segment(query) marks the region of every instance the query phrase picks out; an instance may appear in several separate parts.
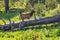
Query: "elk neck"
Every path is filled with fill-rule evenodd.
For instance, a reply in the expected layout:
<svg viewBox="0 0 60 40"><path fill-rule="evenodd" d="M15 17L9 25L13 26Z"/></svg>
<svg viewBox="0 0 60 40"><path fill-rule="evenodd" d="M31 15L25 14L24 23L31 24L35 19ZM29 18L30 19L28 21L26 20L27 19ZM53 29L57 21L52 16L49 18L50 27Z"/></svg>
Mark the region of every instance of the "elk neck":
<svg viewBox="0 0 60 40"><path fill-rule="evenodd" d="M29 13L31 17L33 14L34 13L36 12L33 10Z"/></svg>

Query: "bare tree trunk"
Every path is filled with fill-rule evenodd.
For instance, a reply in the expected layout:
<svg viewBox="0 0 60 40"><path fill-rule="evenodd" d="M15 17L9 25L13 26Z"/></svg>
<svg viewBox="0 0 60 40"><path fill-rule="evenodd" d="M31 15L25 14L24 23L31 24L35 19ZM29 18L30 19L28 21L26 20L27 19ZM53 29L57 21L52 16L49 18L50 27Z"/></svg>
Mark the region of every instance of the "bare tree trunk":
<svg viewBox="0 0 60 40"><path fill-rule="evenodd" d="M5 30L9 29L10 30L11 29L11 25L14 26L14 28L20 28L20 29L24 27L25 26L31 26L36 25L47 24L51 23L60 22L60 14L57 15L48 17L47 17L34 20L31 19L31 20L24 21L13 23L12 22L10 26L10 24L2 25L0 25L0 29L2 29L3 30L4 29ZM1 28L3 27L3 29Z"/></svg>
<svg viewBox="0 0 60 40"><path fill-rule="evenodd" d="M7 12L9 9L9 0L4 0L5 4L5 11Z"/></svg>

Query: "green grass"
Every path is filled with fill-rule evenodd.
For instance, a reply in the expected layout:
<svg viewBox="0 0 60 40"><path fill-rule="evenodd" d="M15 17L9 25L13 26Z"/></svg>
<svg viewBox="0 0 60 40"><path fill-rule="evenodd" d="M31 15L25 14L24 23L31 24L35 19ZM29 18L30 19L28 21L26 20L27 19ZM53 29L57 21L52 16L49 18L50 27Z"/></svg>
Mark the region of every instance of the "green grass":
<svg viewBox="0 0 60 40"><path fill-rule="evenodd" d="M47 24L47 27L46 24L41 25L29 26L24 28L24 30L20 30L19 28L14 29L14 31L11 31L11 30L3 32L4 31L0 30L0 40L60 40L60 24L59 26L60 23L54 23L56 24L52 23L53 24ZM16 14L23 10L25 11L29 11L26 9L25 8L25 4L26 6L25 1L23 6L22 4L22 7L20 3L20 5L21 7L18 8L18 10L16 9L13 10L11 9L9 14L11 19L11 20L16 22L20 21L21 17L19 20L19 14ZM49 10L45 12L45 16L52 16L56 14L57 14L58 9L60 12L60 4L58 4L58 5L55 9ZM3 10L3 13L0 13L1 16L2 14L3 19L7 22L5 23L9 23L9 22L7 18L6 13L4 11L4 7L0 10ZM0 18L0 24L3 24L2 20ZM15 2L15 8L17 6ZM30 17L33 18L35 16ZM17 3L19 4L19 2ZM20 8L21 9L19 9L19 8ZM37 35L37 36L36 37L36 35Z"/></svg>
<svg viewBox="0 0 60 40"><path fill-rule="evenodd" d="M60 32L59 31L60 30L59 27L57 27L57 26L59 26L58 24L57 26L55 25L56 27L53 26L51 27L51 26L49 27L49 25L47 27L46 26L40 26L41 28L38 27L38 25L37 26L34 26L34 29L32 25L31 27L28 27L29 29L27 29L25 28L24 30L15 29L15 31L5 31L4 33L3 31L0 31L0 38L1 40L8 40L9 39L9 40L13 40L14 39L14 40L21 39L21 40L23 39L23 40L27 40L28 39L28 40L33 40L33 39L36 39L36 40L48 40L49 39L50 40L54 39L54 40L58 40L58 37L60 39L60 37L58 35ZM36 35L38 36L35 38ZM48 27L48 28L47 27ZM53 28L52 28L53 27Z"/></svg>

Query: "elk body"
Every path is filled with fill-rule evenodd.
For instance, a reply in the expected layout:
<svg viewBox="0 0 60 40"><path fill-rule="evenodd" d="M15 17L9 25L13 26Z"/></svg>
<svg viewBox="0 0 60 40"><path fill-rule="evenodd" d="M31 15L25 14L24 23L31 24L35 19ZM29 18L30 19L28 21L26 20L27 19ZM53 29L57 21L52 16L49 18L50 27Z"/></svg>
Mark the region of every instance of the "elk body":
<svg viewBox="0 0 60 40"><path fill-rule="evenodd" d="M27 19L28 19L32 16L35 11L33 9L31 12L27 13L22 12L20 15L22 20Z"/></svg>

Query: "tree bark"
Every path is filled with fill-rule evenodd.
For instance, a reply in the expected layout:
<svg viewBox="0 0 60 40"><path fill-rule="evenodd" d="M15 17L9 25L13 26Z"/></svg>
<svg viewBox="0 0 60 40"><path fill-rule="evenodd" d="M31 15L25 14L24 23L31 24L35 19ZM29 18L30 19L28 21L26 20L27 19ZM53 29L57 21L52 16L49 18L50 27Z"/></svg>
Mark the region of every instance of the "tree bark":
<svg viewBox="0 0 60 40"><path fill-rule="evenodd" d="M35 20L35 19L28 20L19 22L13 23L4 25L0 25L0 29L2 29L3 26L3 29L6 29L4 30L9 29L10 31L11 26L10 25L12 24L12 28L14 25L14 28L20 28L20 29L24 27L25 26L30 26L43 24L48 24L53 23L60 22L60 14L58 14L53 16L42 18L39 19L39 18Z"/></svg>
<svg viewBox="0 0 60 40"><path fill-rule="evenodd" d="M7 12L9 9L9 0L4 0L5 4L5 11Z"/></svg>

